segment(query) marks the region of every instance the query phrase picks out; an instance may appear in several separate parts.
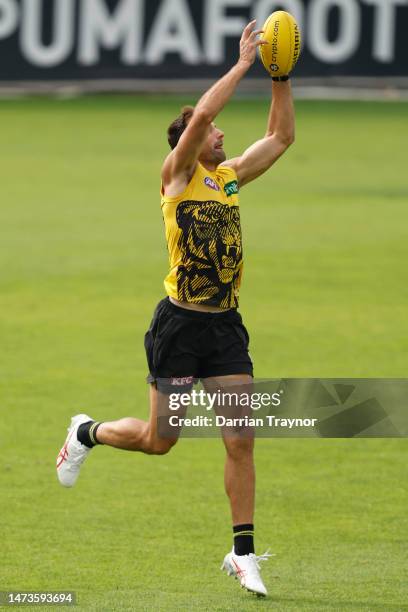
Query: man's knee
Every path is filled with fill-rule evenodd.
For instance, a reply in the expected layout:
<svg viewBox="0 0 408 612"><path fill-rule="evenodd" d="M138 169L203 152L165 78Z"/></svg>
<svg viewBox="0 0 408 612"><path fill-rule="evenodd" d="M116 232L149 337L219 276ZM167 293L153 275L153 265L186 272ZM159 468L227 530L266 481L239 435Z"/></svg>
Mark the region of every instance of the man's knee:
<svg viewBox="0 0 408 612"><path fill-rule="evenodd" d="M254 442L253 436L249 438L239 437L225 437L224 442L226 449L228 455L234 460L241 460L253 454Z"/></svg>
<svg viewBox="0 0 408 612"><path fill-rule="evenodd" d="M157 438L150 441L148 452L150 454L159 455L163 455L167 454L176 443L178 439L163 439Z"/></svg>

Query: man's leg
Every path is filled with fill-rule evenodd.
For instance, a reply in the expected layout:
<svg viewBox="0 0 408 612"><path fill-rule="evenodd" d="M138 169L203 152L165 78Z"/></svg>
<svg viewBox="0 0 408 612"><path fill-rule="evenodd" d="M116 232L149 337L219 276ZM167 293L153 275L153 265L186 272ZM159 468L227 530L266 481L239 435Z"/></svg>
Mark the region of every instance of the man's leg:
<svg viewBox="0 0 408 612"><path fill-rule="evenodd" d="M96 439L98 443L126 450L143 452L147 454L155 454L159 455L167 453L177 441L178 437L170 438L160 438L158 434L158 424L157 419L159 414L165 414L168 406L168 395L164 394L157 390L156 385L150 384L150 419L146 421L130 417L110 422L104 422L100 424L97 430Z"/></svg>
<svg viewBox="0 0 408 612"><path fill-rule="evenodd" d="M232 519L233 525L248 524L253 524L254 514L255 492L255 470L253 454L254 444L254 439L249 439L233 438L225 435L223 439L226 450L226 455L224 475L225 489L230 501Z"/></svg>
<svg viewBox="0 0 408 612"><path fill-rule="evenodd" d="M226 492L230 501L232 520L234 526L245 524L253 524L254 514L255 492L254 440L252 436L245 433L233 432L229 427L223 430L223 439L226 451L224 478ZM239 393L240 389L250 392L252 381L252 376L245 374L240 374L210 378L206 378L203 382L206 392L211 394L221 389L227 393L235 392ZM230 411L225 407L218 407L217 412L228 417L241 417L241 412L233 407Z"/></svg>
<svg viewBox="0 0 408 612"><path fill-rule="evenodd" d="M244 426L243 428L225 427L221 430L226 451L225 472L225 489L230 501L233 529L234 544L232 551L225 556L221 569L226 571L228 575L238 578L242 587L261 596L265 596L267 592L260 575L259 561L267 559L269 555L256 556L254 552L254 527L253 523L255 496L255 472L253 452L254 448L254 428ZM207 393L219 391L226 394L250 394L252 390L252 377L246 374L206 378L203 382ZM217 407L216 412L228 418L241 418L245 416L252 416L249 408L238 405L229 407L224 404Z"/></svg>
<svg viewBox="0 0 408 612"><path fill-rule="evenodd" d="M58 455L56 464L58 479L63 486L70 487L75 486L82 464L95 444L104 444L126 450L139 451L150 454L161 455L166 454L177 441L179 430L171 430L171 436L161 438L158 433L158 414L166 414L169 400L167 395L158 391L155 386L150 385L150 417L148 422L129 417L116 421L104 423L98 423L86 414L75 415L72 419L65 442Z"/></svg>

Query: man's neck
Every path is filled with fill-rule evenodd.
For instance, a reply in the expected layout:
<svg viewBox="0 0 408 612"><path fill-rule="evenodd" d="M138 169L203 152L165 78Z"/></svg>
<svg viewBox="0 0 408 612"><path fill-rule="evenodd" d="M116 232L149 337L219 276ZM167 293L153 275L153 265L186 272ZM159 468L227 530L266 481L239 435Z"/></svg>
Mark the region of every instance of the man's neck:
<svg viewBox="0 0 408 612"><path fill-rule="evenodd" d="M218 166L218 163L216 163L204 160L198 160L201 165L207 170L210 172L215 172Z"/></svg>

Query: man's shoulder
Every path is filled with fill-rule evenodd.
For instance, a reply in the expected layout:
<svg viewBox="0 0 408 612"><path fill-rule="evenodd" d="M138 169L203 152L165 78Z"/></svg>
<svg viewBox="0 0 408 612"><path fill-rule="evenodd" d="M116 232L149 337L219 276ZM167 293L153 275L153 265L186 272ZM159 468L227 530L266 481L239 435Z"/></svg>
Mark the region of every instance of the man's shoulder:
<svg viewBox="0 0 408 612"><path fill-rule="evenodd" d="M184 191L190 184L193 180L199 169L199 163L197 162L189 172L185 171L182 173L176 175L172 172L171 163L171 152L164 161L162 166L161 175L162 193L164 194L167 190L171 193L166 193L169 197L173 197L177 194Z"/></svg>
<svg viewBox="0 0 408 612"><path fill-rule="evenodd" d="M216 171L218 176L222 176L224 180L237 180L237 173L235 168L234 167L233 160L229 160L225 162L223 162L218 166Z"/></svg>
<svg viewBox="0 0 408 612"><path fill-rule="evenodd" d="M169 178L171 173L171 164L172 154L172 150L164 159L161 168L161 176L163 181L163 178Z"/></svg>

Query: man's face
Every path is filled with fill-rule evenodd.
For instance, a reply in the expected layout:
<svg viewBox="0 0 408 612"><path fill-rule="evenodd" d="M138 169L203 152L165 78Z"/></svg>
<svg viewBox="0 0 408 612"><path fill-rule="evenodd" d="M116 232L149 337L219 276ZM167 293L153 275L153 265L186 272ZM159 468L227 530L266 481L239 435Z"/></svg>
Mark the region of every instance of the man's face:
<svg viewBox="0 0 408 612"><path fill-rule="evenodd" d="M210 127L208 136L206 141L200 154L200 161L206 161L212 163L220 164L226 160L226 156L223 148L224 134L220 129L219 130L213 122Z"/></svg>

